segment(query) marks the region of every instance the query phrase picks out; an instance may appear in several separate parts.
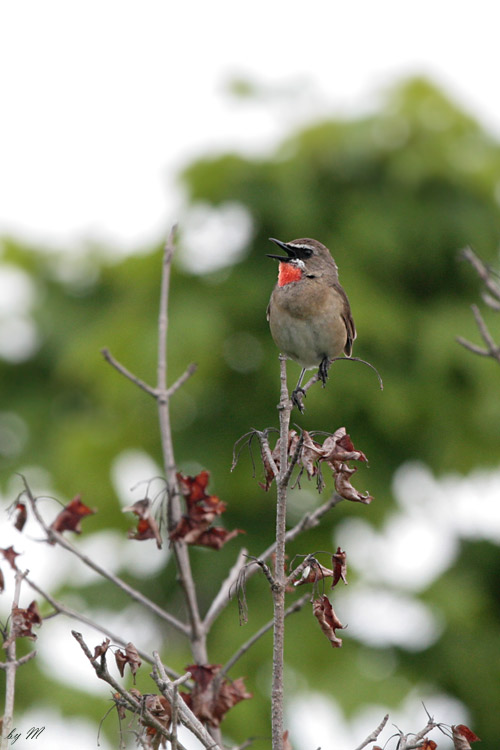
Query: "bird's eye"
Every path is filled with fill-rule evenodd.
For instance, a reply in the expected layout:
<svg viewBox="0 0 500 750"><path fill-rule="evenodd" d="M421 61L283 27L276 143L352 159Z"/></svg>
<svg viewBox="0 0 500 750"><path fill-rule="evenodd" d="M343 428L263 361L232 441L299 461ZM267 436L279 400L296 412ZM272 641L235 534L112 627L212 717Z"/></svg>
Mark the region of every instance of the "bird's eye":
<svg viewBox="0 0 500 750"><path fill-rule="evenodd" d="M307 246L300 245L296 245L295 248L298 256L302 258L308 258L312 256L313 252L312 248L311 248Z"/></svg>

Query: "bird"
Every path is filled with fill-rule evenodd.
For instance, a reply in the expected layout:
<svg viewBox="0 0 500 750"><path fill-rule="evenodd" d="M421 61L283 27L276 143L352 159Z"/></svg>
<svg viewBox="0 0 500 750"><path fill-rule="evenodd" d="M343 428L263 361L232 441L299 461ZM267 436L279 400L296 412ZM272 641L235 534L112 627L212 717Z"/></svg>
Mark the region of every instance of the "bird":
<svg viewBox="0 0 500 750"><path fill-rule="evenodd" d="M328 375L328 369L332 360L343 355L350 358L356 331L348 298L339 281L337 266L328 248L318 240L305 238L284 242L274 238L268 239L287 253L286 255L266 254L271 258L279 260L278 280L272 292L267 311L267 317L272 337L280 352L299 364L302 369L297 385L292 394L292 402L302 413L304 409L300 396L306 393L301 386L306 370L318 367L318 377L325 386Z"/></svg>

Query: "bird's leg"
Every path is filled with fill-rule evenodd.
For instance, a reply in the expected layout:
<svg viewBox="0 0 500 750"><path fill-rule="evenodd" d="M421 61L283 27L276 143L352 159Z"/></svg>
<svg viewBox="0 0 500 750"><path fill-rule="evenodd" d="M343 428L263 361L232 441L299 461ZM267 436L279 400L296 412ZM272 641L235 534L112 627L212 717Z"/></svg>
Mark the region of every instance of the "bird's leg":
<svg viewBox="0 0 500 750"><path fill-rule="evenodd" d="M324 388L328 377L328 371L331 363L326 354L321 361L318 372L318 377L322 382Z"/></svg>
<svg viewBox="0 0 500 750"><path fill-rule="evenodd" d="M299 398L299 395L305 396L306 395L304 390L301 386L306 370L307 369L303 368L300 375L297 385L291 395L292 402L298 409L303 414L304 408L301 398Z"/></svg>

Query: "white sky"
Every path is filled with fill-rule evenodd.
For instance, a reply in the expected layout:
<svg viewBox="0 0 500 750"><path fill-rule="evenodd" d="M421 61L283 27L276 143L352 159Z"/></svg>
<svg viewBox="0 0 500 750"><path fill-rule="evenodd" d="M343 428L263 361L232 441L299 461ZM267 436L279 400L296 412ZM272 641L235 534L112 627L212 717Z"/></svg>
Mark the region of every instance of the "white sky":
<svg viewBox="0 0 500 750"><path fill-rule="evenodd" d="M268 147L294 125L326 112L351 113L373 106L388 85L411 73L428 73L493 130L500 135L497 51L499 10L496 0L479 0L473 5L442 0L420 0L419 4L390 0L313 0L309 3L278 0L255 0L251 3L148 0L6 0L0 5L0 235L10 234L45 244L73 248L87 241L101 241L125 251L162 239L167 227L182 214L182 197L173 182L177 169L192 157L209 149L236 145L248 151ZM236 102L224 93L227 82L235 75L247 76L268 88L295 88L296 96L252 103Z"/></svg>

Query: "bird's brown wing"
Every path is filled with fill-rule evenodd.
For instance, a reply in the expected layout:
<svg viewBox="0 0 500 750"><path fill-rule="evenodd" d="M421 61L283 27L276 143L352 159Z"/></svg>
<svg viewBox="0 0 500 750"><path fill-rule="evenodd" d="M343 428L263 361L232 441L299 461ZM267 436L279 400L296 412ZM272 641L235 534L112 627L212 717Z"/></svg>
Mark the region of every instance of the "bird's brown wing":
<svg viewBox="0 0 500 750"><path fill-rule="evenodd" d="M342 318L346 327L347 335L346 343L344 349L344 353L349 357L351 356L352 352L353 343L356 337L356 330L348 298L343 288L340 284L334 284L335 288L343 300L343 305Z"/></svg>

